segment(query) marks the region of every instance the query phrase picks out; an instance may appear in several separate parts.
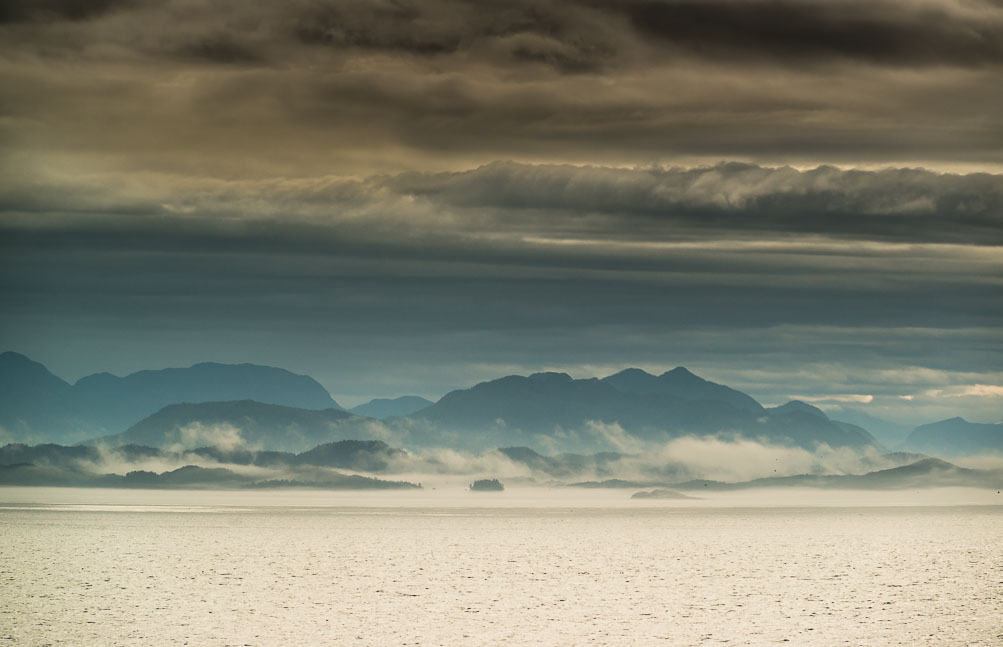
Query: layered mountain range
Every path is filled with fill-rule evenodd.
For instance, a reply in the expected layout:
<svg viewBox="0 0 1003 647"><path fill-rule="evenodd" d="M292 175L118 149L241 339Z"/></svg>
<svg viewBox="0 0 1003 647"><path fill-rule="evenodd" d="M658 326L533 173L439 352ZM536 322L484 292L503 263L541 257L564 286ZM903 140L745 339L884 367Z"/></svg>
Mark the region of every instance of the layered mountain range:
<svg viewBox="0 0 1003 647"><path fill-rule="evenodd" d="M121 378L102 372L70 384L21 354L7 352L0 355L0 439L22 442L99 443L108 445L139 444L157 447L248 446L263 450L302 451L319 444L346 439L391 439L405 446L449 447L474 451L506 446L593 452L629 448L635 443L658 442L686 435L743 438L810 449L819 446L884 449L881 443L863 426L833 419L814 406L797 401L768 409L741 391L707 380L679 367L656 376L634 367L604 378L575 379L564 373L539 373L528 376L507 376L448 393L435 403L415 396L375 400L345 412L314 378L265 365L200 363L190 367L137 372ZM945 456L1003 452L1003 425L970 423L958 418L916 428L903 447ZM866 414L854 419L867 422Z"/></svg>

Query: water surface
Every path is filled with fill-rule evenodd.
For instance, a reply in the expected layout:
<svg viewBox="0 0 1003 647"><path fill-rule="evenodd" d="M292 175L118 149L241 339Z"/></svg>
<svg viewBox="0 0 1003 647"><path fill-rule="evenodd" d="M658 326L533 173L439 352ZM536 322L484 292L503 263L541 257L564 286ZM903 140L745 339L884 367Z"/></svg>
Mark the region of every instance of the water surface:
<svg viewBox="0 0 1003 647"><path fill-rule="evenodd" d="M851 506L778 504L729 506L726 498L641 505L623 501L630 492L509 493L493 499L461 492L402 494L267 493L117 492L10 488L0 491L0 645L268 645L291 644L419 645L999 645L1003 637L1003 507L990 505L908 505L862 505L850 494Z"/></svg>

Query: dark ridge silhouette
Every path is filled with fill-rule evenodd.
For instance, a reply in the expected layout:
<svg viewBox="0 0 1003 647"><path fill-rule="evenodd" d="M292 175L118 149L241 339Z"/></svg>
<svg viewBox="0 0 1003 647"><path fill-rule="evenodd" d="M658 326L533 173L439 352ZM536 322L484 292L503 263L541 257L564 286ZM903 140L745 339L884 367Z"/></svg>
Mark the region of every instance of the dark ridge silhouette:
<svg viewBox="0 0 1003 647"><path fill-rule="evenodd" d="M540 445L540 438L570 437L568 449L596 451L610 445L598 425L617 425L637 439L660 441L685 435L737 434L774 443L813 448L822 442L833 447L880 446L867 431L855 426L836 422L794 407L767 412L748 395L702 379L681 367L657 377L632 368L605 379L574 379L564 373L542 373L529 376L510 376L449 393L433 405L410 417L438 432L452 432L452 445L477 451L504 444L532 447ZM434 444L434 431L425 443Z"/></svg>
<svg viewBox="0 0 1003 647"><path fill-rule="evenodd" d="M803 475L763 478L737 483L724 483L712 481L696 480L673 484L673 488L681 490L696 490L700 489L721 490L780 487L802 487L831 489L884 490L939 487L972 487L998 489L1003 486L1003 470L979 470L962 468L941 459L925 458L907 465L855 475Z"/></svg>
<svg viewBox="0 0 1003 647"><path fill-rule="evenodd" d="M239 473L223 467L211 468L189 465L161 473L145 470L132 470L123 475L92 472L84 470L24 463L10 465L0 465L0 485L176 489L253 488L296 487L339 489L413 489L421 486L403 481L390 481L369 477L326 470L322 472L313 471L303 479L264 479Z"/></svg>
<svg viewBox="0 0 1003 647"><path fill-rule="evenodd" d="M20 463L59 467L72 467L82 462L94 462L100 460L101 452L94 447L86 446L66 446L49 443L32 446L20 443L15 443L0 447L0 465L12 465Z"/></svg>
<svg viewBox="0 0 1003 647"><path fill-rule="evenodd" d="M409 415L421 410L433 404L430 400L417 396L402 396L394 399L378 398L348 410L353 414L379 419L384 419Z"/></svg>
<svg viewBox="0 0 1003 647"><path fill-rule="evenodd" d="M295 464L343 468L361 471L376 472L385 470L393 460L405 458L408 453L400 449L393 448L381 441L342 440L337 442L323 444L295 456Z"/></svg>
<svg viewBox="0 0 1003 647"><path fill-rule="evenodd" d="M698 498L681 493L675 490L665 489L656 489L649 491L641 491L632 495L630 499L643 499L666 500L693 500Z"/></svg>
<svg viewBox="0 0 1003 647"><path fill-rule="evenodd" d="M0 465L29 464L77 469L88 464L98 465L106 461L132 463L150 459L179 463L197 458L225 465L272 467L327 467L369 472L385 471L392 461L404 459L409 455L406 451L392 447L381 441L344 440L320 445L299 454L285 452L248 449L244 448L226 449L212 446L181 450L168 450L134 444L122 445L114 448L105 446L64 446L53 444L30 446L23 444L10 444L0 447Z"/></svg>

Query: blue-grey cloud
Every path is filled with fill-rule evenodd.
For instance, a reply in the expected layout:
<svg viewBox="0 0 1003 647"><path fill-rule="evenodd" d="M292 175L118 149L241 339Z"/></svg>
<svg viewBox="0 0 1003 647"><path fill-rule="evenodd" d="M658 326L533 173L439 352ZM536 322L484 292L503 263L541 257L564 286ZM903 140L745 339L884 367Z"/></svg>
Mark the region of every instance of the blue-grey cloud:
<svg viewBox="0 0 1003 647"><path fill-rule="evenodd" d="M871 395L877 404L909 404L903 397L942 386L998 383L1000 303L999 176L939 174L921 170L843 171L828 167L805 171L734 164L688 169L622 169L501 163L465 172L261 182L162 179L131 190L110 179L101 190L69 183L27 193L19 181L3 192L2 287L4 336L30 355L57 349L89 358L87 370L99 369L101 349L129 347L130 370L157 364L155 356L269 362L316 374L341 398L418 392L430 396L503 373L554 367L591 375L633 364L667 368L684 363L774 403L791 396ZM938 377L919 383L887 371L904 367ZM249 343L268 356L246 357ZM791 367L816 367L792 379ZM58 370L58 357L39 356Z"/></svg>

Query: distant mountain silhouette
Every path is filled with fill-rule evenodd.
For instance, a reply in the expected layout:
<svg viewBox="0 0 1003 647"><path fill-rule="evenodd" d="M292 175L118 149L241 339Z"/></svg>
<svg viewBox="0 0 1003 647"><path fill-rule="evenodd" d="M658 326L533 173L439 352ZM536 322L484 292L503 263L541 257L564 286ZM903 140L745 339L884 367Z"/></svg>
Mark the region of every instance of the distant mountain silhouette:
<svg viewBox="0 0 1003 647"><path fill-rule="evenodd" d="M675 484L673 488L684 490L729 490L778 487L801 487L866 490L920 488L935 487L973 487L997 489L1003 486L1003 471L966 469L937 458L925 458L908 465L856 475L805 475L763 478L739 483L728 483L698 480Z"/></svg>
<svg viewBox="0 0 1003 647"><path fill-rule="evenodd" d="M675 490L665 489L657 489L649 491L639 491L632 495L630 499L668 500L692 500L697 498L682 493Z"/></svg>
<svg viewBox="0 0 1003 647"><path fill-rule="evenodd" d="M308 376L297 375L283 369L249 364L200 363L190 367L142 371L123 377L100 373L85 377L71 385L53 375L42 365L14 352L0 353L0 424L10 439L32 442L46 441L75 442L101 435L120 432L169 404L250 399L271 404L311 409L339 408L322 386Z"/></svg>
<svg viewBox="0 0 1003 647"><path fill-rule="evenodd" d="M737 409L758 412L764 408L751 396L726 386L709 381L695 375L684 367L677 367L656 377L641 369L629 368L600 380L621 391L627 393L654 395L666 395L688 400L697 400L725 402Z"/></svg>
<svg viewBox="0 0 1003 647"><path fill-rule="evenodd" d="M373 418L382 419L399 416L406 416L421 410L433 404L430 400L417 396L402 396L394 399L378 398L348 410L354 414Z"/></svg>
<svg viewBox="0 0 1003 647"><path fill-rule="evenodd" d="M93 431L94 426L82 417L73 387L48 371L45 366L15 352L5 352L0 355L0 424L8 438L33 442L78 437L85 437Z"/></svg>
<svg viewBox="0 0 1003 647"><path fill-rule="evenodd" d="M277 368L248 364L199 363L191 367L141 371L121 378L103 372L83 378L72 386L22 354L7 352L0 354L0 441L75 443L101 437L108 442L168 446L230 445L235 440L257 449L299 451L337 440L371 440L389 430L400 443L481 451L500 446L545 448L587 453L620 448L633 439L663 441L684 435L725 435L811 448L823 443L836 447L884 446L864 428L852 423L870 418L841 412L852 420L832 419L816 407L796 400L767 410L746 393L703 379L681 366L657 376L632 367L604 378L575 379L564 373L537 373L527 377L514 375L453 391L434 404L415 396L374 400L344 413L315 379ZM957 418L916 428L905 447L915 451L951 455L1003 451L1001 425L976 424ZM551 470L569 470L584 454L562 454ZM214 437L224 431L234 438Z"/></svg>
<svg viewBox="0 0 1003 647"><path fill-rule="evenodd" d="M733 434L808 447L824 442L834 447L876 445L875 439L865 430L799 410L766 411L748 395L707 381L680 368L656 377L633 368L605 379L574 379L563 373L539 373L528 376L510 376L449 393L433 405L414 414L410 418L442 431L452 431L453 444L476 450L499 445L541 446L541 441L561 441L562 446L587 451L610 446L603 425L616 425L636 439L662 440L683 435Z"/></svg>
<svg viewBox="0 0 1003 647"><path fill-rule="evenodd" d="M1003 423L990 424L969 422L960 417L949 419L916 427L906 440L906 447L913 451L951 456L973 455L990 453L995 454L1003 454Z"/></svg>
<svg viewBox="0 0 1003 647"><path fill-rule="evenodd" d="M157 447L174 447L192 448L210 445L224 446L241 445L268 450L301 451L335 440L354 439L368 436L364 423L368 420L338 409L308 410L261 403L249 400L170 405L142 420L122 433L99 438L95 442L111 446L133 444Z"/></svg>

